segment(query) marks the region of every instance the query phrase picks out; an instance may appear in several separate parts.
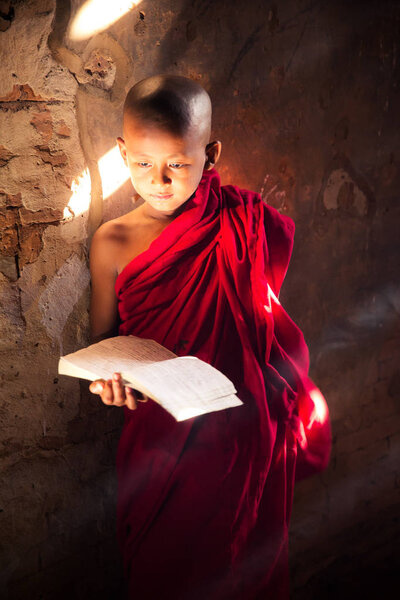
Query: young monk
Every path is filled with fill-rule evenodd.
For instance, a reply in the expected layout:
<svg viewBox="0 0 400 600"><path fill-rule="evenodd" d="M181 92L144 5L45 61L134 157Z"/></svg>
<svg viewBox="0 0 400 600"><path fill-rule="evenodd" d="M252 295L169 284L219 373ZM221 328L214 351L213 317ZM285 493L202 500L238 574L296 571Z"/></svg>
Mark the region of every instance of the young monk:
<svg viewBox="0 0 400 600"><path fill-rule="evenodd" d="M328 414L324 398L308 377L308 354L302 334L277 300L292 250L294 230L293 221L262 202L259 195L233 186L222 186L214 166L222 150L220 141L209 141L211 128L211 101L202 86L179 76L154 76L139 82L129 91L124 105L123 138L118 138L121 155L130 172L133 186L144 202L138 208L101 226L93 238L90 258L92 281L91 328L94 341L115 334L151 337L179 355L195 355L215 366L234 382L242 406L178 422L155 402L122 385L120 373L115 373L112 380L92 382L90 388L105 404L125 407L125 421L117 453L118 491L117 524L130 598L188 600L288 598L288 530L296 465L300 476L323 469L329 459L330 437Z"/></svg>

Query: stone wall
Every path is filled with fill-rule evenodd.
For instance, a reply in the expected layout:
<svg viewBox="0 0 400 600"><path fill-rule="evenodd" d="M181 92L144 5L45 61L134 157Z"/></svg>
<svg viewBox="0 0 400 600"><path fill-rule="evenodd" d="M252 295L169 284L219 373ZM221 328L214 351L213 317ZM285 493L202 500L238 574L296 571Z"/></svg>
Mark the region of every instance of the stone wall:
<svg viewBox="0 0 400 600"><path fill-rule="evenodd" d="M86 257L91 236L100 222L130 209L132 192L128 182L115 191L108 180L112 150L120 130L121 108L127 88L143 77L160 72L182 73L201 82L211 94L214 106L214 137L223 141L223 153L219 169L223 180L259 191L265 200L297 221L296 247L281 300L304 331L310 347L313 377L325 394L331 410L334 441L332 460L327 472L297 485L291 532L292 598L335 598L362 592L384 598L384 590L374 587L376 578L392 582L399 564L399 336L400 289L398 279L399 249L399 4L393 1L286 0L282 2L183 0L144 0L110 26L84 39L72 39L70 28L83 2L76 0L0 0L0 393L0 559L1 567L0 596L12 599L118 598L121 579L115 536L115 450L121 424L120 410L98 405L83 383L57 375L57 357L87 343L89 279Z"/></svg>

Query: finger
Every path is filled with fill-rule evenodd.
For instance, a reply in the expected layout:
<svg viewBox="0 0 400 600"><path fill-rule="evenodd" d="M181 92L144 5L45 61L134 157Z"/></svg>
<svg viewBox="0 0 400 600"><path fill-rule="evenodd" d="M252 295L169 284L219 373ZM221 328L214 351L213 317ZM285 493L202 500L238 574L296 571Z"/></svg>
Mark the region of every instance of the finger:
<svg viewBox="0 0 400 600"><path fill-rule="evenodd" d="M114 397L113 396L112 380L108 379L105 383L104 389L101 395L101 398L104 404L110 405L113 404Z"/></svg>
<svg viewBox="0 0 400 600"><path fill-rule="evenodd" d="M94 380L89 386L89 389L91 393L96 394L101 394L104 389L105 383L106 382L102 379L98 380Z"/></svg>
<svg viewBox="0 0 400 600"><path fill-rule="evenodd" d="M131 410L136 410L137 406L137 403L135 394L131 387L125 387L126 401L126 406Z"/></svg>
<svg viewBox="0 0 400 600"><path fill-rule="evenodd" d="M123 406L126 400L125 391L120 373L113 373L112 383L113 395L114 396L113 401L114 406Z"/></svg>

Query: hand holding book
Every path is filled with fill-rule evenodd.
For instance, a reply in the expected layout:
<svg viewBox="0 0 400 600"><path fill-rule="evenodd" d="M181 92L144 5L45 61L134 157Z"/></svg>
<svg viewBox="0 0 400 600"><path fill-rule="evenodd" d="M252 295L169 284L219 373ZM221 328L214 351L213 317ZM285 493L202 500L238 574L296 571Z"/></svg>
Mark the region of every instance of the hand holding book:
<svg viewBox="0 0 400 600"><path fill-rule="evenodd" d="M109 338L76 352L60 358L59 365L59 373L91 380L103 379L108 389L106 394L103 387L104 398L111 400L115 393L117 398L111 402L117 405L130 404L134 409L139 398L135 391L126 393L123 387L132 387L160 404L179 421L210 412L241 405L241 400L235 395L236 391L231 381L214 367L193 356L179 357L154 341L132 336L118 336L113 338ZM120 374L120 378L112 379L113 374ZM102 385L99 381L94 385Z"/></svg>
<svg viewBox="0 0 400 600"><path fill-rule="evenodd" d="M94 381L89 385L89 389L92 393L100 395L102 402L107 405L121 407L126 405L131 410L136 410L138 402L147 402L148 397L137 390L123 384L121 374L117 372L112 374L112 378L107 380L102 379L98 379Z"/></svg>

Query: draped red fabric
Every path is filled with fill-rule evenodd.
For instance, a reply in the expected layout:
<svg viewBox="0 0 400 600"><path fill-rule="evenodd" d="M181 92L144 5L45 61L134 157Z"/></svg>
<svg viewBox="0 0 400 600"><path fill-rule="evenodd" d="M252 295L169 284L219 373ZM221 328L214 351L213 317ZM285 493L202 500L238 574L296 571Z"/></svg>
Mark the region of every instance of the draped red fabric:
<svg viewBox="0 0 400 600"><path fill-rule="evenodd" d="M125 421L117 453L118 493L117 524L130 598L141 599L172 598L176 600L288 598L287 554L288 550L288 526L291 510L297 451L301 454L300 477L325 468L330 452L329 418L324 399L308 377L308 352L301 332L281 306L277 297L289 263L294 233L293 221L263 203L259 195L233 186L221 186L217 171L205 171L197 191L186 203L183 211L142 254L131 260L116 280L121 335L131 334L154 339L179 355L194 355L215 366L232 380L244 405L177 423L167 412L151 400L132 412L125 408ZM319 411L314 404L319 393Z"/></svg>

